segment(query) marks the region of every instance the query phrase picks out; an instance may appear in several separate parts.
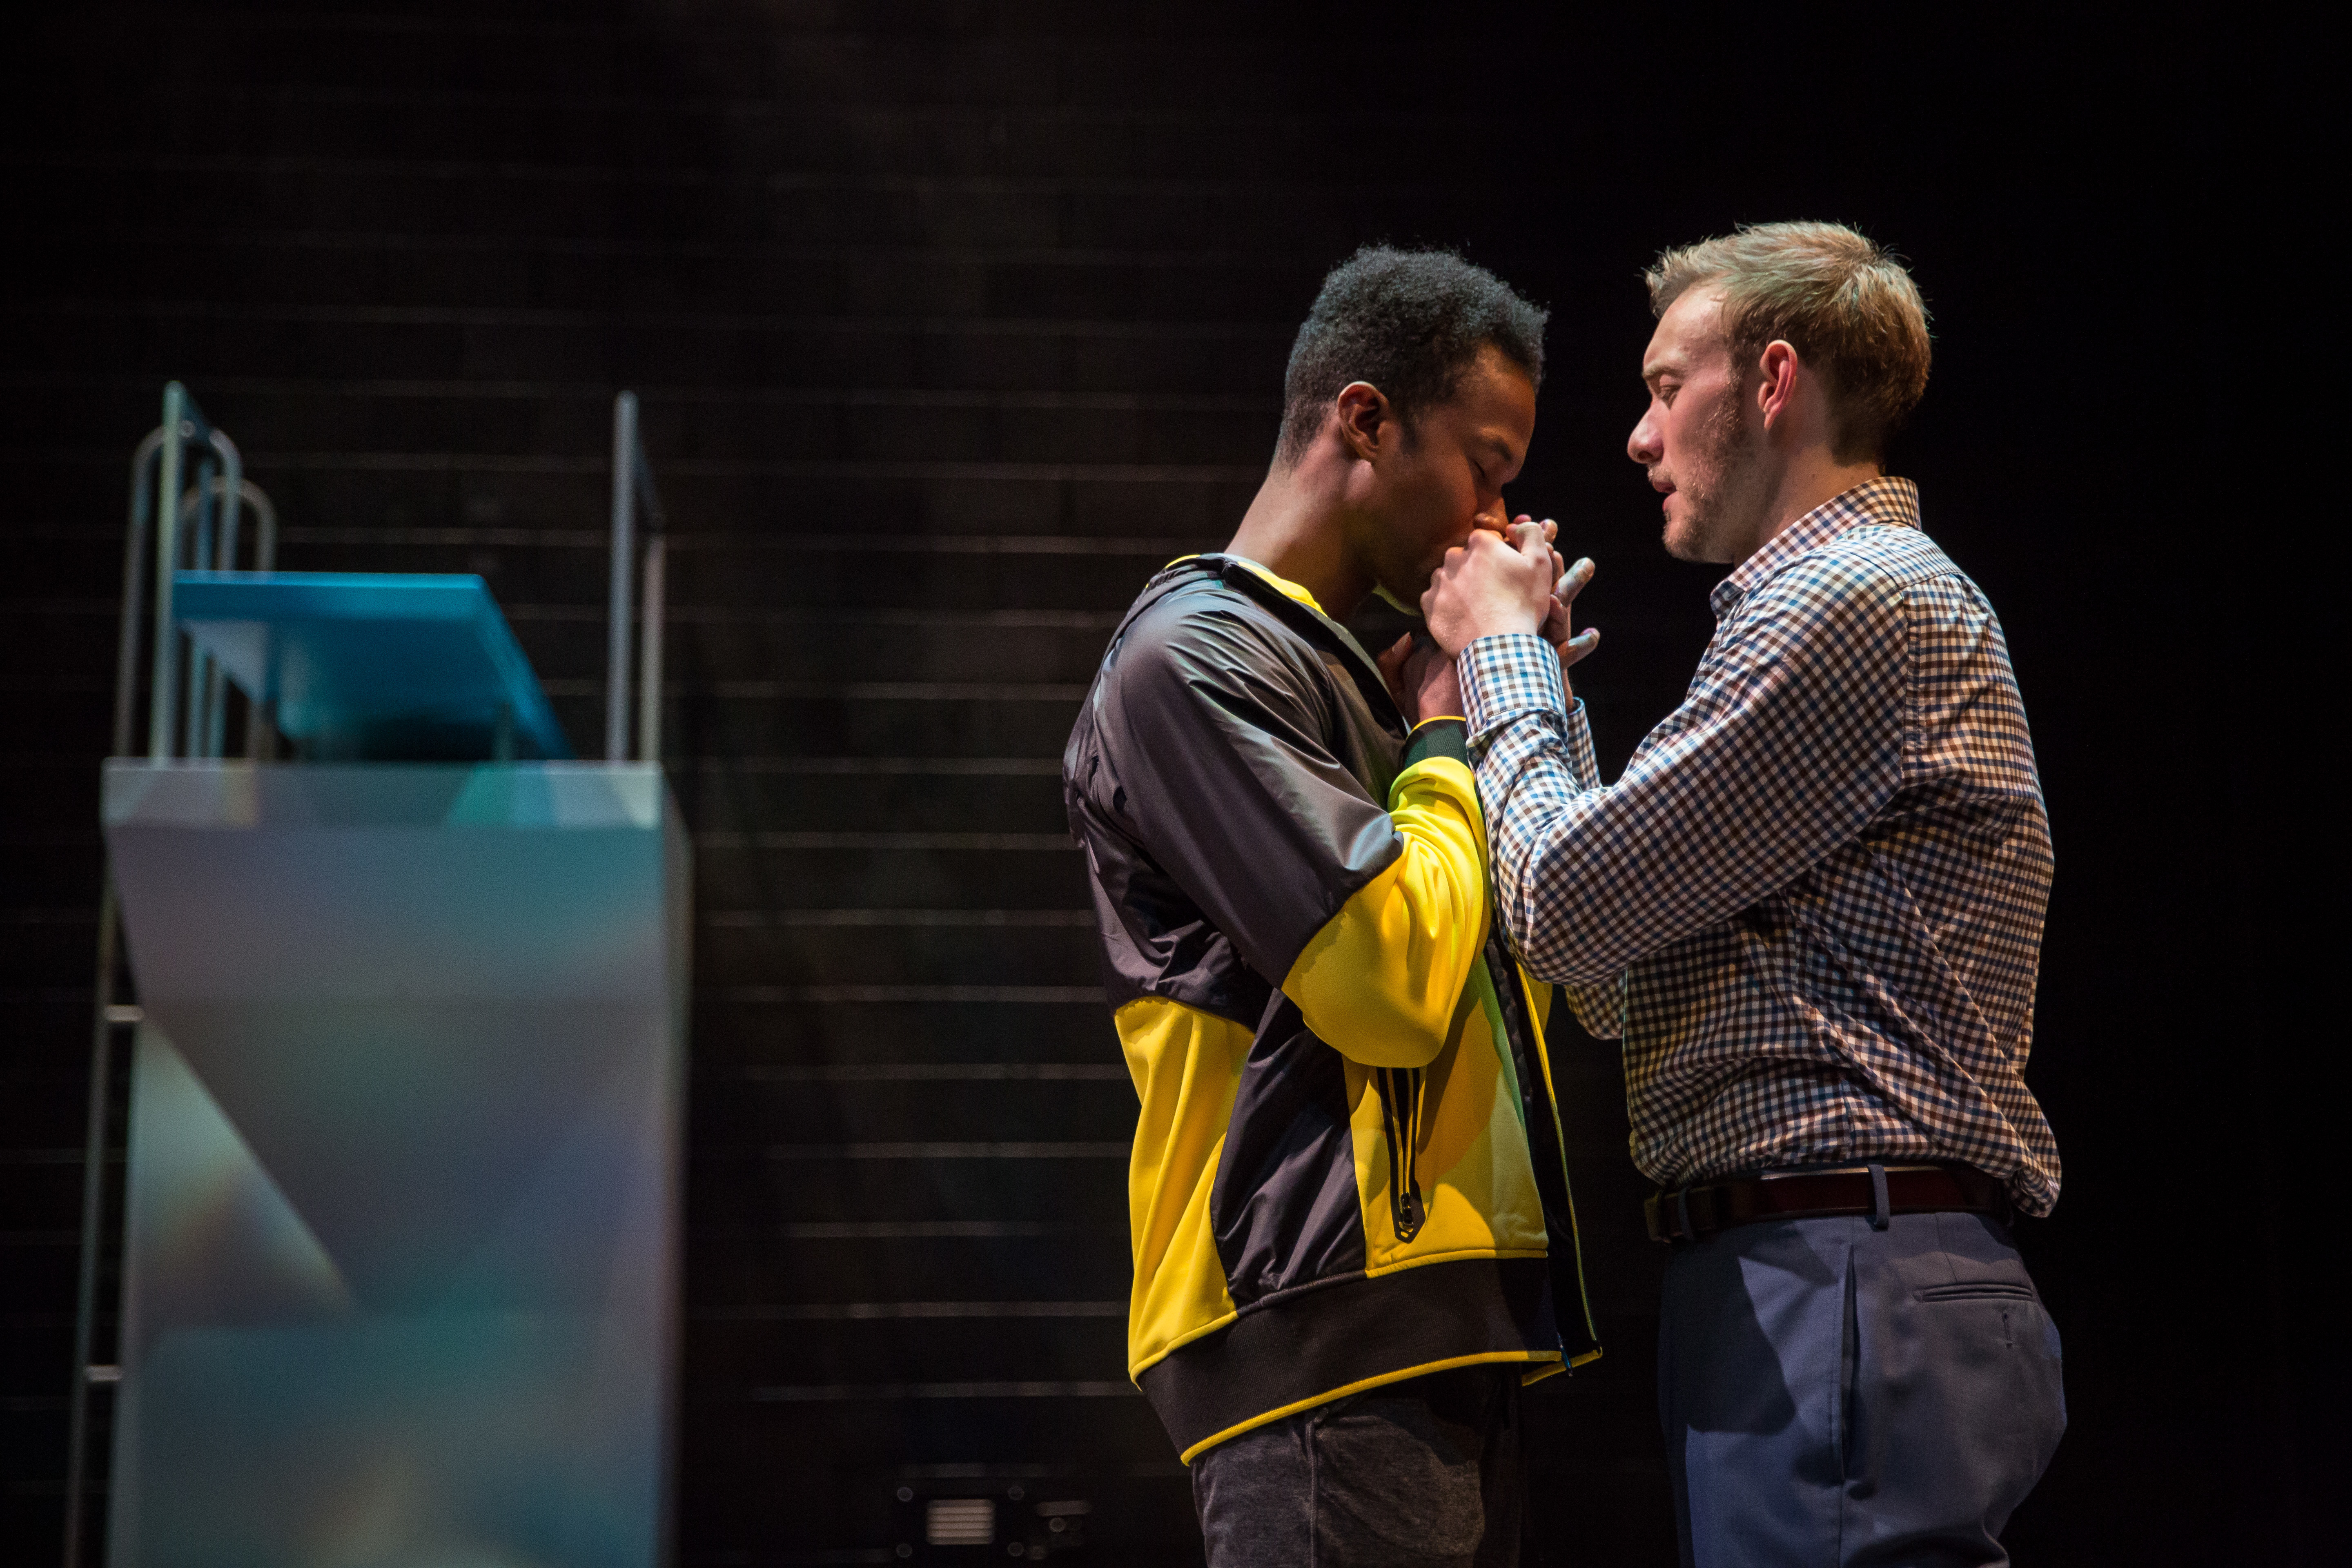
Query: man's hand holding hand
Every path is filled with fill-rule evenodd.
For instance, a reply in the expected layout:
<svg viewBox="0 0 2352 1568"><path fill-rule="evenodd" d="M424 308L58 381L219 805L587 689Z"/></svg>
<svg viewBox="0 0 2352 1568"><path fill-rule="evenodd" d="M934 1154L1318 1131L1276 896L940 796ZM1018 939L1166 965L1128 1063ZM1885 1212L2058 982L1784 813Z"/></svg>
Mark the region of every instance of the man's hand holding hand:
<svg viewBox="0 0 2352 1568"><path fill-rule="evenodd" d="M1414 725L1432 718L1462 716L1464 702L1455 661L1431 641L1407 634L1378 657L1378 662L1402 713Z"/></svg>
<svg viewBox="0 0 2352 1568"><path fill-rule="evenodd" d="M1548 542L1542 525L1523 521L1513 524L1509 539L1484 530L1472 533L1465 544L1448 551L1420 603L1431 634L1450 659L1478 637L1514 633L1541 634L1557 608L1565 619L1565 607L1554 600L1555 584L1564 585L1556 552Z"/></svg>

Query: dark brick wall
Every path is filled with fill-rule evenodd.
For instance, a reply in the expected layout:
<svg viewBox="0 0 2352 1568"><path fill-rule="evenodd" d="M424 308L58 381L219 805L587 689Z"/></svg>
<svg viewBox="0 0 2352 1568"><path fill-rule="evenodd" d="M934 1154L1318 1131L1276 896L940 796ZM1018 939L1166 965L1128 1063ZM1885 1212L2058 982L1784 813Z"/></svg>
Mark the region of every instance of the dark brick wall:
<svg viewBox="0 0 2352 1568"><path fill-rule="evenodd" d="M1608 640L1581 679L1610 767L1675 700L1706 631L1706 573L1660 557L1654 500L1621 452L1646 322L1635 274L1653 249L1746 219L1807 214L1858 220L1915 256L1941 331L1936 387L1899 466L1924 484L1930 528L2001 606L2034 718L2062 853L2034 1069L2071 1161L2068 1203L2024 1240L2069 1339L2075 1432L2012 1534L2028 1561L2297 1562L2299 1502L2328 1445L2290 1361L2302 1254L2206 1188L2150 1203L2149 1159L2254 1151L2269 1182L2328 1140L2262 1097L2303 1069L2276 976L2293 948L2258 911L2295 854L2230 825L2281 794L2267 761L2199 774L2192 745L2146 718L2148 605L2171 606L2247 424L2224 372L2258 357L2243 324L2184 301L2270 297L2179 237L2255 219L2239 174L2284 142L2223 122L2215 39L2184 12L2112 32L2085 14L1980 25L1858 9L1714 18L1519 5L1281 8L1056 0L625 0L223 8L53 7L25 19L0 64L9 286L0 303L0 1557L48 1562L58 1529L98 858L94 769L105 744L124 462L170 376L186 381L284 511L288 567L482 572L582 744L599 734L610 397L635 387L674 528L668 762L697 843L698 910L679 1544L685 1563L853 1562L887 1548L899 1485L1087 1496L1108 1562L1197 1561L1185 1485L1141 1401L1120 1394L1121 1153L1133 1108L1095 985L1078 865L1063 837L1054 763L1108 626L1159 561L1223 541L1265 465L1285 347L1323 268L1371 237L1460 244L1556 309L1537 449L1516 495L1603 563L1590 605ZM1534 1562L1654 1563L1672 1557L1649 1382L1657 1265L1641 1243L1612 1057L1572 1037L1559 1042L1608 1359L1531 1398ZM2168 665L2163 701L2229 712L2209 744L2243 758L2293 706L2275 662L2242 653ZM2220 576L2215 613L2239 629L2279 619L2268 584ZM2206 1077L2194 1053L2256 1026L2242 1073ZM2200 391L2157 410L2119 392L2202 376ZM2192 1288L2165 1248L2185 1229L2199 1238Z"/></svg>
<svg viewBox="0 0 2352 1568"><path fill-rule="evenodd" d="M89 823L111 653L121 465L168 376L185 380L283 510L286 567L481 572L491 581L577 743L600 729L606 422L614 388L636 388L673 530L668 752L698 858L680 1543L685 1562L790 1561L885 1548L898 1485L1066 1492L1091 1499L1097 1551L1122 1563L1193 1559L1188 1490L1155 1423L1122 1380L1124 1150L1134 1102L1100 1005L1087 900L1057 801L1059 748L1110 624L1151 568L1224 539L1264 470L1288 339L1323 269L1365 237L1475 234L1489 195L1449 177L1480 117L1422 111L1418 159L1372 172L1328 166L1348 84L1313 71L1311 36L1212 42L1176 11L1098 19L1080 8L780 6L530 14L527 7L226 13L155 49L156 12L114 11L53 22L26 138L10 161L32 247L5 323L7 452L37 503L10 519L31 569L9 586L10 698L50 721L10 767L11 994L37 1008L8 1077L6 1534L35 1540L56 1530L97 843ZM1601 1274L1618 1359L1537 1401L1539 1426L1643 1430L1646 1259ZM1596 1228L1625 1251L1622 1112L1601 1057L1576 1070ZM1664 1541L1654 1442L1632 1446L1579 1531L1589 1543Z"/></svg>

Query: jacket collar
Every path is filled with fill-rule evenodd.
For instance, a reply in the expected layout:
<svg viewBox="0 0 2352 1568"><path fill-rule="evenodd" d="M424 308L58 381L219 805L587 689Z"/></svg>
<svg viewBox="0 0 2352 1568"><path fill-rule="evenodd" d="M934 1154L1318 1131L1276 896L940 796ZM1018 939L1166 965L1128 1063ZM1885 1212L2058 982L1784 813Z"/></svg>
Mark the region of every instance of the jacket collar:
<svg viewBox="0 0 2352 1568"><path fill-rule="evenodd" d="M1323 612L1302 589L1294 596L1267 569L1245 558L1223 553L1205 553L1174 560L1155 577L1127 619L1184 581L1199 575L1212 575L1264 606L1307 640L1335 651L1341 657L1376 714L1394 721L1401 730L1409 729L1375 660L1344 626Z"/></svg>
<svg viewBox="0 0 2352 1568"><path fill-rule="evenodd" d="M1920 522L1916 483L1907 479L1882 477L1847 489L1797 519L1719 583L1710 594L1710 605L1718 622L1730 614L1744 598L1794 563L1853 528L1867 525L1917 528Z"/></svg>

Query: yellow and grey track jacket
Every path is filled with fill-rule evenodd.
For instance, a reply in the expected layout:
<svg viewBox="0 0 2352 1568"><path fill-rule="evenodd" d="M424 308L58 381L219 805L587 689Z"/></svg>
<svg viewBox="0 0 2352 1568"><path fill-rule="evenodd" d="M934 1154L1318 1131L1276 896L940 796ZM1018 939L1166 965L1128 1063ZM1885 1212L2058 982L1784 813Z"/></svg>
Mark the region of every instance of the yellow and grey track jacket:
<svg viewBox="0 0 2352 1568"><path fill-rule="evenodd" d="M1070 825L1087 855L1114 1018L1141 1104L1129 1175L1132 1258L1129 1367L1187 1461L1224 1438L1351 1391L1472 1363L1528 1362L1528 1380L1598 1354L1575 1258L1572 1210L1541 1029L1550 989L1537 997L1491 922L1486 837L1458 720L1406 727L1373 661L1303 590L1234 556L1180 560L1151 580L1115 635L1064 755Z"/></svg>

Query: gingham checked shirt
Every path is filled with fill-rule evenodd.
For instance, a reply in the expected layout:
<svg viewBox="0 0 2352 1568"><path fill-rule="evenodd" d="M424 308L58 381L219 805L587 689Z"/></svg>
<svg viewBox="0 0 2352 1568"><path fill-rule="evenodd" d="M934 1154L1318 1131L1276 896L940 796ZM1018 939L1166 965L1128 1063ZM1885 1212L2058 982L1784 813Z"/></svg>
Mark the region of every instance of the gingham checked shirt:
<svg viewBox="0 0 2352 1568"><path fill-rule="evenodd" d="M1791 523L1714 590L1717 629L1682 706L1646 738L1615 784L1601 785L1581 704L1567 707L1556 653L1533 635L1479 638L1459 659L1475 772L1494 849L1496 897L1513 942L1535 975L1561 982L1590 1031L1622 1040L1635 1162L1666 1187L1763 1167L1863 1159L1961 1159L2003 1179L2024 1212L2047 1214L2060 1189L2060 1163L2050 1127L2022 1078L2053 857L2027 723L1999 622L1980 592L1919 529L1916 486L1884 478L1850 489Z"/></svg>

